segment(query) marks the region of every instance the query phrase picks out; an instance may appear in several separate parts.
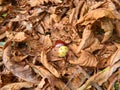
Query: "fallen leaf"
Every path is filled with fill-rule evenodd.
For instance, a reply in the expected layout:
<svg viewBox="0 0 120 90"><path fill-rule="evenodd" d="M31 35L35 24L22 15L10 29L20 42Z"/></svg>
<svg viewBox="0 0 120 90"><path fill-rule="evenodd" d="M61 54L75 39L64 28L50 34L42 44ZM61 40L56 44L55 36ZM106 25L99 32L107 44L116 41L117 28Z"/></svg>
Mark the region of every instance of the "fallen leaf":
<svg viewBox="0 0 120 90"><path fill-rule="evenodd" d="M32 69L27 65L23 65L25 64L21 65L18 63L13 62L9 59L12 59L10 58L11 54L11 45L10 45L6 47L3 52L3 62L6 68L10 71L16 76L26 81L34 83L38 83L38 79L36 77L33 73Z"/></svg>
<svg viewBox="0 0 120 90"><path fill-rule="evenodd" d="M27 58L29 56L27 55L23 56L15 56L11 58L12 60L16 62L20 62Z"/></svg>
<svg viewBox="0 0 120 90"><path fill-rule="evenodd" d="M60 80L54 77L55 76L51 73L49 72L51 71L49 71L44 68L40 66L36 66L36 65L31 64L29 65L33 68L36 73L38 73L41 77L46 78L47 78L49 83L52 87L56 86L57 88L61 89L66 86L65 85L61 80ZM65 89L66 90L70 90L67 86Z"/></svg>
<svg viewBox="0 0 120 90"><path fill-rule="evenodd" d="M116 51L110 58L109 65L113 65L120 60L120 44L115 43L115 45L116 45L118 49Z"/></svg>
<svg viewBox="0 0 120 90"><path fill-rule="evenodd" d="M81 66L90 67L96 67L98 62L96 57L87 51L82 50L80 54L80 57L76 60L70 60L69 62L72 64L77 64Z"/></svg>
<svg viewBox="0 0 120 90"><path fill-rule="evenodd" d="M101 71L89 78L90 79L86 81L86 83L76 90L85 90L88 86L94 82L97 82L100 86L105 82L108 80L108 79L112 74L113 73L120 67L120 62L117 63L111 66L106 67L105 69Z"/></svg>
<svg viewBox="0 0 120 90"><path fill-rule="evenodd" d="M102 41L101 42L103 43L107 41L112 35L114 27L112 23L109 19L105 19L101 21L101 27L104 31L105 33Z"/></svg>
<svg viewBox="0 0 120 90"><path fill-rule="evenodd" d="M23 88L29 88L33 87L33 84L31 83L26 82L23 82L19 83L14 83L8 84L4 86L1 88L0 89L1 90L19 90Z"/></svg>
<svg viewBox="0 0 120 90"><path fill-rule="evenodd" d="M45 67L46 68L55 76L58 77L60 77L60 75L58 71L50 64L48 62L47 57L44 50L43 52L42 50L41 55L41 60L40 61Z"/></svg>
<svg viewBox="0 0 120 90"><path fill-rule="evenodd" d="M9 39L9 40L17 42L21 42L26 40L27 38L24 32L10 32L6 31L6 35Z"/></svg>
<svg viewBox="0 0 120 90"><path fill-rule="evenodd" d="M99 43L101 42L96 38L95 39L95 40L91 46L85 49L87 51L91 52L92 53L97 50L99 50L103 48L103 45Z"/></svg>
<svg viewBox="0 0 120 90"><path fill-rule="evenodd" d="M81 41L79 46L78 47L77 53L78 51L78 53L82 50L90 46L94 41L95 40L94 35L92 31L92 30L89 29L89 26L88 26L84 29L82 37L82 41Z"/></svg>
<svg viewBox="0 0 120 90"><path fill-rule="evenodd" d="M31 6L32 7L37 6L41 4L48 3L49 1L49 0L29 0L28 2ZM50 0L51 1L50 2L58 4L63 2L62 1L62 0Z"/></svg>
<svg viewBox="0 0 120 90"><path fill-rule="evenodd" d="M115 23L117 33L120 38L120 20L116 20Z"/></svg>
<svg viewBox="0 0 120 90"><path fill-rule="evenodd" d="M102 8L97 8L99 9L92 10L90 11L84 16L77 21L77 25L78 24L80 23L82 25L86 25L90 23L93 23L97 20L104 17L115 19L115 17L113 13L108 9ZM99 13L100 12L102 13Z"/></svg>

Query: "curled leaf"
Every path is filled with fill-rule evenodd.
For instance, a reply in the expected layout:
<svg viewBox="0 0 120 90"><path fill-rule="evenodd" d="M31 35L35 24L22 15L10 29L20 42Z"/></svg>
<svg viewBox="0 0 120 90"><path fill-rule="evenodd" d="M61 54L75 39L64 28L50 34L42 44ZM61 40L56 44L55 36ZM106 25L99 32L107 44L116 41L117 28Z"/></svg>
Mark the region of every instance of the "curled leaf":
<svg viewBox="0 0 120 90"><path fill-rule="evenodd" d="M34 70L34 71L44 78L47 78L49 83L50 83L51 86L55 86L60 89L63 89L61 88L65 87L65 90L71 90L67 87L66 87L65 83L64 83L60 80L54 77L52 73L51 73L47 70L44 68L40 66L35 66L37 65L30 64L30 65Z"/></svg>
<svg viewBox="0 0 120 90"><path fill-rule="evenodd" d="M86 51L84 51L82 50L80 55L81 55L78 59L73 61L74 60L70 60L70 63L73 64L77 64L81 66L92 67L96 67L98 62L95 56L90 53Z"/></svg>
<svg viewBox="0 0 120 90"><path fill-rule="evenodd" d="M95 39L94 40L94 35L92 31L92 30L89 29L89 25L88 27L84 29L82 37L82 42L81 40L80 44L78 48L78 52L79 52L83 49L84 49L89 46L93 43Z"/></svg>
<svg viewBox="0 0 120 90"><path fill-rule="evenodd" d="M58 71L50 64L48 62L47 57L44 51L42 51L41 54L41 62L51 73L57 77L60 77L60 75Z"/></svg>
<svg viewBox="0 0 120 90"><path fill-rule="evenodd" d="M32 70L28 65L16 63L12 61L11 60L10 56L11 58L11 45L7 46L4 50L3 55L3 62L7 69L10 71L16 76L26 81L34 83L38 83L38 79L36 78Z"/></svg>
<svg viewBox="0 0 120 90"><path fill-rule="evenodd" d="M111 56L109 63L109 65L113 65L120 60L120 45L118 44L115 45L118 47L118 48L115 53Z"/></svg>
<svg viewBox="0 0 120 90"><path fill-rule="evenodd" d="M94 82L96 82L100 85L101 85L108 80L108 79L120 66L120 62L117 63L112 66L109 66L105 68L105 69L101 71L89 78L90 79L86 81L86 83L76 90L84 90L90 85Z"/></svg>
<svg viewBox="0 0 120 90"><path fill-rule="evenodd" d="M103 43L109 39L112 35L114 26L113 26L112 22L108 19L104 19L101 23L101 28L104 29L105 34L104 35L102 42Z"/></svg>
<svg viewBox="0 0 120 90"><path fill-rule="evenodd" d="M96 38L95 39L95 40L91 46L85 49L86 50L92 53L93 52L97 50L99 50L103 48L103 45L101 45L99 40Z"/></svg>
<svg viewBox="0 0 120 90"><path fill-rule="evenodd" d="M99 9L92 10L88 12L85 16L79 19L77 23L80 23L82 25L86 25L90 23L92 23L101 18L106 17L114 19L115 17L113 13L108 9L102 8L97 8ZM100 13L99 14L99 12L100 12Z"/></svg>

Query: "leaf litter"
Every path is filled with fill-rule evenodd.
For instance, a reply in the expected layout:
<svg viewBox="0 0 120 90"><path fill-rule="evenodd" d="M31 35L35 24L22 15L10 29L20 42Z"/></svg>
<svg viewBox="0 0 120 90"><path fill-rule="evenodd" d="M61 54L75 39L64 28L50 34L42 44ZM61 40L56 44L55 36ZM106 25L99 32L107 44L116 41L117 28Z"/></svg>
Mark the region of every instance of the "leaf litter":
<svg viewBox="0 0 120 90"><path fill-rule="evenodd" d="M7 0L0 0L0 90L119 90L120 88L120 27L120 0ZM65 50L64 46L67 48L67 52ZM63 52L62 57L60 56Z"/></svg>

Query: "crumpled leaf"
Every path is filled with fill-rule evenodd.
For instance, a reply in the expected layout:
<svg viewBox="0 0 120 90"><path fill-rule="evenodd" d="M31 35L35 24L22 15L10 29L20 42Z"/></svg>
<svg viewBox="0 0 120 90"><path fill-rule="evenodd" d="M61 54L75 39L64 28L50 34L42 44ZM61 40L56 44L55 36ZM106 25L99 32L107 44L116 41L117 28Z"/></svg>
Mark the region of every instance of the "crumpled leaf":
<svg viewBox="0 0 120 90"><path fill-rule="evenodd" d="M54 77L53 74L52 74L47 70L44 68L40 66L35 66L37 65L30 64L30 65L34 70L34 71L40 75L41 77L46 78L47 78L49 83L50 83L51 86L55 86L60 89L61 89L66 86L65 85L61 80L60 80ZM70 90L67 86L65 89L66 90Z"/></svg>
<svg viewBox="0 0 120 90"><path fill-rule="evenodd" d="M90 23L92 24L93 23L97 20L101 18L106 17L114 19L115 17L113 13L108 9L103 8L99 8L94 10L89 11L86 15L79 19L77 23L79 24L80 23L82 25L86 25ZM99 14L99 12L100 12L100 13Z"/></svg>
<svg viewBox="0 0 120 90"><path fill-rule="evenodd" d="M48 62L47 57L44 50L43 52L42 50L41 55L41 62L45 67L46 68L55 76L58 77L60 77L60 75L58 71L50 64Z"/></svg>
<svg viewBox="0 0 120 90"><path fill-rule="evenodd" d="M81 10L83 3L84 5L84 1L82 0L78 2L77 3L76 8L73 8L71 13L69 17L69 22L72 23L74 22L72 21L77 21L77 19L79 14L80 8Z"/></svg>
<svg viewBox="0 0 120 90"><path fill-rule="evenodd" d="M89 78L90 79L86 81L86 83L76 90L85 90L88 86L94 82L96 82L100 85L101 85L108 80L108 79L112 74L113 73L120 67L120 62L117 63L111 66L109 66L103 70L101 71Z"/></svg>
<svg viewBox="0 0 120 90"><path fill-rule="evenodd" d="M99 50L103 48L103 45L101 45L99 40L96 38L95 39L95 40L91 46L85 49L87 51L91 52L92 53L97 50Z"/></svg>
<svg viewBox="0 0 120 90"><path fill-rule="evenodd" d="M48 48L52 46L52 42L49 35L45 35L47 36L41 36L40 40L41 44L42 42L45 47L46 48Z"/></svg>
<svg viewBox="0 0 120 90"><path fill-rule="evenodd" d="M8 84L4 86L1 88L0 89L1 90L20 90L22 88L29 88L33 87L33 84L31 83L26 82L23 82L19 83L14 83Z"/></svg>
<svg viewBox="0 0 120 90"><path fill-rule="evenodd" d="M12 60L16 62L20 62L27 58L29 56L27 55L23 56L15 56L11 58Z"/></svg>
<svg viewBox="0 0 120 90"><path fill-rule="evenodd" d="M107 5L109 9L110 10L111 10L114 15L116 18L116 19L120 20L120 14L118 10L117 9L117 8L112 0L108 0L108 5ZM120 3L120 2L119 1L119 3Z"/></svg>
<svg viewBox="0 0 120 90"><path fill-rule="evenodd" d="M6 68L10 71L16 76L26 81L34 83L38 83L38 80L33 73L32 69L29 67L29 65L22 64L16 63L12 61L11 60L10 55L11 57L11 45L7 46L4 50L3 55L3 62Z"/></svg>
<svg viewBox="0 0 120 90"><path fill-rule="evenodd" d="M27 38L24 32L6 32L6 36L10 39L9 40L17 42L21 42L26 40Z"/></svg>
<svg viewBox="0 0 120 90"><path fill-rule="evenodd" d="M120 60L120 44L115 43L115 45L116 45L118 49L116 51L110 58L109 65L113 65Z"/></svg>
<svg viewBox="0 0 120 90"><path fill-rule="evenodd" d="M104 29L105 34L104 35L102 42L103 43L109 39L112 35L114 26L113 26L112 22L108 19L103 19L105 20L102 20L101 24L101 28Z"/></svg>
<svg viewBox="0 0 120 90"><path fill-rule="evenodd" d="M101 6L105 3L106 3L106 0L102 1L101 1L95 4L90 7L89 11L92 10L93 10Z"/></svg>
<svg viewBox="0 0 120 90"><path fill-rule="evenodd" d="M39 90L43 88L45 84L45 79L47 78L42 78L42 79L35 90Z"/></svg>
<svg viewBox="0 0 120 90"><path fill-rule="evenodd" d="M29 0L28 2L31 6L32 7L37 6L41 4L48 3L49 1L49 0ZM62 3L62 0L50 0L51 1L50 2L58 4L58 3Z"/></svg>
<svg viewBox="0 0 120 90"><path fill-rule="evenodd" d="M81 66L92 67L96 67L98 62L96 57L87 51L82 50L80 55L82 55L76 60L70 60L70 63L73 64L77 64Z"/></svg>
<svg viewBox="0 0 120 90"><path fill-rule="evenodd" d="M81 40L80 44L78 48L78 52L79 52L83 49L84 49L92 44L94 41L95 40L94 35L92 31L93 30L88 29L91 28L89 26L85 28L83 32L82 38L82 42Z"/></svg>

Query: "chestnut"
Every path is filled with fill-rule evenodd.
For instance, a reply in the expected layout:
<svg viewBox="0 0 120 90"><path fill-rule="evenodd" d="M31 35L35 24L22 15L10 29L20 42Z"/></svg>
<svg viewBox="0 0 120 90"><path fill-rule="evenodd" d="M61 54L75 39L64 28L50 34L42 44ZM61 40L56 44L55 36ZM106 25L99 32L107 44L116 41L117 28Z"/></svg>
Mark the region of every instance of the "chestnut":
<svg viewBox="0 0 120 90"><path fill-rule="evenodd" d="M61 40L57 40L55 43L54 48L59 48L57 49L58 57L61 57L62 58L67 56L68 52L68 48L65 43L66 42L64 42Z"/></svg>

